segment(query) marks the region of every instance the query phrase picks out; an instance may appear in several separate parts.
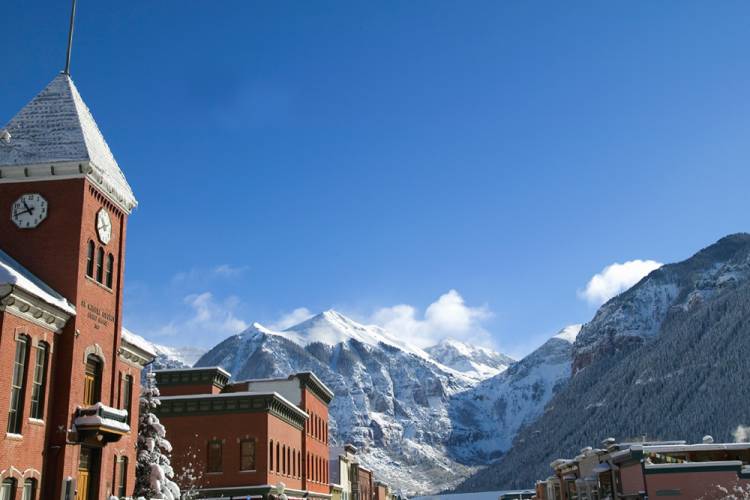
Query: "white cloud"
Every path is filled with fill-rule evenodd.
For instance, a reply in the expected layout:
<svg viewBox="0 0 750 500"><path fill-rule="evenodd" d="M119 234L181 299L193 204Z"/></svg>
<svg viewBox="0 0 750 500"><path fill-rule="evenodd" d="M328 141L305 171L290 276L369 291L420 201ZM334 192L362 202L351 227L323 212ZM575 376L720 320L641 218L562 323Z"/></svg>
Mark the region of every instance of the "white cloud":
<svg viewBox="0 0 750 500"><path fill-rule="evenodd" d="M298 324L312 317L313 315L311 311L304 307L299 307L288 313L283 314L277 321L269 326L271 329L279 331L284 330L290 327Z"/></svg>
<svg viewBox="0 0 750 500"><path fill-rule="evenodd" d="M490 334L482 327L482 322L493 316L486 306L472 307L466 305L462 296L455 290L450 290L427 307L421 317L416 308L410 305L402 304L379 309L371 316L370 321L386 329L389 333L402 340L412 343L422 348L431 346L443 339L448 337L473 343L490 346L492 344Z"/></svg>
<svg viewBox="0 0 750 500"><path fill-rule="evenodd" d="M246 322L236 316L235 311L240 303L236 297L230 297L221 302L216 300L211 292L204 292L199 294L192 294L185 297L183 302L190 308L191 313L187 319L181 320L174 320L167 324L162 326L155 332L155 336L173 336L178 335L184 339L194 339L204 337L208 334L212 337L219 337L239 333L249 326Z"/></svg>
<svg viewBox="0 0 750 500"><path fill-rule="evenodd" d="M598 306L633 286L645 276L652 271L662 266L664 264L651 260L632 260L621 264L617 263L611 264L590 279L584 290L578 292L579 296L584 299L592 305Z"/></svg>
<svg viewBox="0 0 750 500"><path fill-rule="evenodd" d="M739 424L735 430L732 434L734 438L735 442L750 442L750 428Z"/></svg>

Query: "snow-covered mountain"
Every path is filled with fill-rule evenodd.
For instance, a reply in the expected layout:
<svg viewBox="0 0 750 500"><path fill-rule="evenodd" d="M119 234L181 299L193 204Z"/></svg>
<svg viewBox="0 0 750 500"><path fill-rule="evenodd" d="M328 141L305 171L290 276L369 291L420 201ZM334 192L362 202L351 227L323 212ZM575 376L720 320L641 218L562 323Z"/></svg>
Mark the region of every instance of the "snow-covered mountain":
<svg viewBox="0 0 750 500"><path fill-rule="evenodd" d="M152 342L139 335L123 327L123 335L127 335L129 341L138 344L143 345L157 354L153 364L153 369L178 368L193 366L195 363L207 350L203 348L187 346L179 347L172 347Z"/></svg>
<svg viewBox="0 0 750 500"><path fill-rule="evenodd" d="M496 459L511 447L512 441L521 426L534 421L543 411L545 406L560 387L570 378L573 344L582 325L570 325L540 347L501 373L480 383L475 387L458 395L452 399L449 413L454 426L450 449L459 460L465 463L486 464Z"/></svg>
<svg viewBox="0 0 750 500"><path fill-rule="evenodd" d="M446 339L433 346L424 350L436 361L478 381L494 376L506 370L515 360L508 356L480 346L475 346L452 339Z"/></svg>
<svg viewBox="0 0 750 500"><path fill-rule="evenodd" d="M379 327L362 325L334 311L327 311L284 331L273 331L257 323L241 334L230 337L213 348L198 361L196 366L220 365L230 372L235 380L286 375L295 371L312 370L336 393L330 408L330 428L333 442L339 444L350 442L359 448L362 460L377 471L383 479L410 492L432 491L449 487L469 475L474 470L451 459L446 447L454 426L448 415L449 400L452 396L468 389L475 383L472 379L431 359L426 352L403 344Z"/></svg>
<svg viewBox="0 0 750 500"><path fill-rule="evenodd" d="M574 375L558 390L537 419L520 429L510 450L498 462L461 484L460 491L478 491L529 486L550 473L548 465L555 458L575 455L581 448L597 444L607 437L622 439L645 435L654 439L683 439L698 443L708 433L721 442L733 441L733 431L750 421L750 385L746 381L750 364L750 234L736 234L725 237L684 261L666 265L652 272L630 289L604 304L578 334L572 351Z"/></svg>
<svg viewBox="0 0 750 500"><path fill-rule="evenodd" d="M335 311L326 311L283 331L277 331L256 323L245 331L224 340L203 355L194 366L221 366L230 372L235 380L283 376L299 371L313 370L333 391L335 396L331 404L329 425L333 444L351 443L359 448L362 461L374 469L379 477L407 493L423 493L449 489L504 452L521 425L539 414L554 390L570 374L572 333L565 339L556 337L519 363L505 355L453 340L447 340L423 350L398 339L383 328L361 324ZM176 366L181 353L155 344L161 366Z"/></svg>

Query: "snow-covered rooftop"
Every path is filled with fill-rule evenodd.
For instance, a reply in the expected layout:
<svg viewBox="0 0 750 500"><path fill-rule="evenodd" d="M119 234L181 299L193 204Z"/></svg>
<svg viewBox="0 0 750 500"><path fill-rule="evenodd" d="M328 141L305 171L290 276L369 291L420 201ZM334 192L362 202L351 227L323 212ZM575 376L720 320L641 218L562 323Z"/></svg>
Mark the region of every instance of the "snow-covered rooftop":
<svg viewBox="0 0 750 500"><path fill-rule="evenodd" d="M137 205L133 192L110 150L93 117L69 75L60 73L13 118L4 127L0 127L0 179L47 175L57 175L54 164L80 162L85 164L84 170L76 176L87 176L129 211ZM33 174L25 167L43 165L44 170Z"/></svg>
<svg viewBox="0 0 750 500"><path fill-rule="evenodd" d="M142 337L123 327L121 330L123 340L147 353L154 357L157 355L156 349L154 348L153 344Z"/></svg>
<svg viewBox="0 0 750 500"><path fill-rule="evenodd" d="M16 286L29 293L37 297L43 301L71 315L76 315L75 307L64 297L50 287L7 254L0 249L0 285L7 285Z"/></svg>

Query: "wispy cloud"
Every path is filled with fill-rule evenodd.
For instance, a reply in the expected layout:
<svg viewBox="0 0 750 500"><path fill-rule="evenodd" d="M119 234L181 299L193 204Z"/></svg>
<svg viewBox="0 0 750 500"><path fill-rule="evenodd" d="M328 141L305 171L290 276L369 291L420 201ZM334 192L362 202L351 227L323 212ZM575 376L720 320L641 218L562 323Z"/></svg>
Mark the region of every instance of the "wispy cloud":
<svg viewBox="0 0 750 500"><path fill-rule="evenodd" d="M299 307L288 313L284 313L279 319L269 325L270 328L277 331L284 330L290 327L298 324L312 317L313 313L306 307Z"/></svg>
<svg viewBox="0 0 750 500"><path fill-rule="evenodd" d="M490 346L492 342L491 334L483 327L483 322L492 317L491 311L485 306L472 307L467 305L461 295L455 290L450 290L428 306L422 315L413 305L401 304L382 308L374 312L370 318L371 322L381 326L397 337L412 343L422 348L430 346L446 338L452 338L478 344Z"/></svg>
<svg viewBox="0 0 750 500"><path fill-rule="evenodd" d="M192 294L184 297L183 302L189 313L186 318L173 320L157 328L153 333L156 337L167 336L178 336L193 339L208 335L213 338L217 338L241 332L250 325L238 317L235 312L240 302L238 298L232 296L222 301L217 301L211 292L204 292L199 294Z"/></svg>
<svg viewBox="0 0 750 500"><path fill-rule="evenodd" d="M578 292L578 296L594 306L598 306L631 287L652 271L662 266L664 264L651 260L632 260L624 263L615 263L608 266L591 278L584 289Z"/></svg>

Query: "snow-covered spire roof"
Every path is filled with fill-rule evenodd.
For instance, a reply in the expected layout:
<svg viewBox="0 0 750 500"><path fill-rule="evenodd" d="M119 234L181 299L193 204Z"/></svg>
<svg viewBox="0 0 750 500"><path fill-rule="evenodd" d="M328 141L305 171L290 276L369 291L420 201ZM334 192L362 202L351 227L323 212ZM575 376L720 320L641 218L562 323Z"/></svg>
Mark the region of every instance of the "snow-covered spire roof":
<svg viewBox="0 0 750 500"><path fill-rule="evenodd" d="M25 178L30 180L57 177L87 177L129 213L138 204L133 192L110 150L93 117L69 75L60 73L6 125L0 128L0 183L8 179L15 181Z"/></svg>

